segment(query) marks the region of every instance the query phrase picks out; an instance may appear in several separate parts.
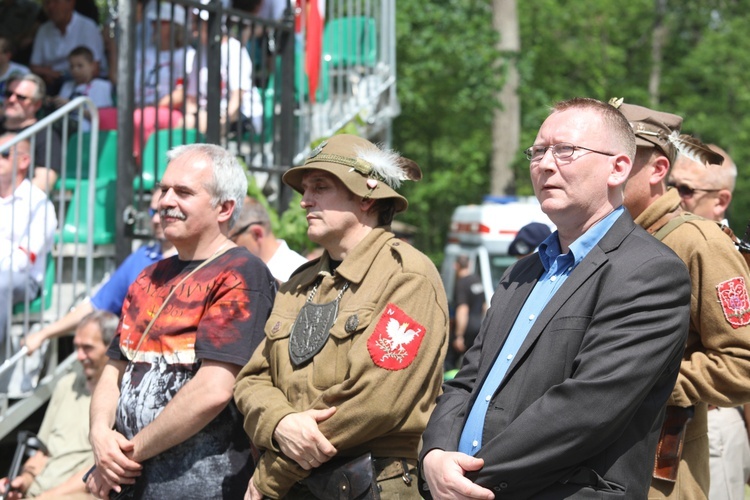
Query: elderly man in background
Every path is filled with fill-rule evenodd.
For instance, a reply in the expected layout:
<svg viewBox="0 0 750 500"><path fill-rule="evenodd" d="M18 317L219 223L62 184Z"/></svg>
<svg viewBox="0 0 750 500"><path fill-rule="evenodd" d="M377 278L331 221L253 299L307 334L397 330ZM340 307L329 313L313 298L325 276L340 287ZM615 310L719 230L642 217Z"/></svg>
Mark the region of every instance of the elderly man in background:
<svg viewBox="0 0 750 500"><path fill-rule="evenodd" d="M32 184L28 179L31 163L30 146L28 140L23 140L9 147L7 145L15 138L17 134L7 133L0 136L0 215L0 271L0 346L4 345L7 326L13 304L36 298L43 284L48 255L54 242L54 233L57 228L57 220L54 207L44 192Z"/></svg>
<svg viewBox="0 0 750 500"><path fill-rule="evenodd" d="M44 498L50 500L61 499L72 500L92 497L85 492L85 486L81 479L85 472L93 463L93 455L88 441L89 423L89 408L92 394L108 361L106 353L109 344L114 336L118 322L118 317L107 311L96 311L84 317L78 325L73 342L80 368L62 378L56 385L39 432L38 437L46 446L48 453L38 451L24 463L21 474L10 482L11 490L5 498L12 500L28 497ZM7 480L0 480L0 491L7 486Z"/></svg>
<svg viewBox="0 0 750 500"><path fill-rule="evenodd" d="M0 128L1 132L20 132L37 123L37 113L41 107L45 98L46 86L43 80L35 74L26 74L21 76L11 78L7 83L5 97L5 120ZM48 142L48 129L44 128L35 134L33 154L34 168L31 176L33 184L48 194L61 174L62 149L60 135L53 127L50 131Z"/></svg>

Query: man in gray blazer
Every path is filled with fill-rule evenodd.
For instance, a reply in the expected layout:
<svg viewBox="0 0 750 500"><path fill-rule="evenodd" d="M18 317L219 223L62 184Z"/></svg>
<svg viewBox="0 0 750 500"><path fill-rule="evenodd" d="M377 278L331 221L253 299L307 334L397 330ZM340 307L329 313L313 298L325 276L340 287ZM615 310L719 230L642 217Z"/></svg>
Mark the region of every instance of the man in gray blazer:
<svg viewBox="0 0 750 500"><path fill-rule="evenodd" d="M625 117L612 106L592 99L578 98L556 104L540 129L533 146L526 150L536 197L558 229L539 246L539 252L521 260L508 270L498 286L474 346L466 353L464 364L456 378L446 384L423 437L420 480L423 495L435 498L542 498L645 498L649 487L655 449L664 414L665 403L675 383L687 335L691 281L684 265L670 250L637 226L622 205L624 186L635 156L635 137Z"/></svg>

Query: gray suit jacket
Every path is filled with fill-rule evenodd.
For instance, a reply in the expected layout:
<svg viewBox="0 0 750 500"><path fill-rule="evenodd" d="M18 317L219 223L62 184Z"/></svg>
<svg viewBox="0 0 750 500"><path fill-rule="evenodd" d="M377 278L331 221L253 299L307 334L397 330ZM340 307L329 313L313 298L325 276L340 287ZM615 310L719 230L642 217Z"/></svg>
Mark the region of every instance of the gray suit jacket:
<svg viewBox="0 0 750 500"><path fill-rule="evenodd" d="M674 253L635 224L625 212L570 275L538 317L491 402L484 425L483 445L476 456L486 461L483 470L466 475L480 485L494 490L497 498L646 498L665 406L676 379L688 331L690 279L684 264ZM502 278L474 346L467 352L463 366L455 379L447 383L425 431L422 455L435 448L455 452L466 419L478 391L491 368L519 312L544 269L536 253L516 263Z"/></svg>

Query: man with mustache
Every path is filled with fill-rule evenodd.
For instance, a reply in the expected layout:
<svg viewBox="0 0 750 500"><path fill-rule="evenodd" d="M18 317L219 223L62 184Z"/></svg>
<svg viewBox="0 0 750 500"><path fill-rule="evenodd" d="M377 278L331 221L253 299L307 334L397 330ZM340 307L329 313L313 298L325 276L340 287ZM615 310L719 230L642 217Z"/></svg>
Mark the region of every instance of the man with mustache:
<svg viewBox="0 0 750 500"><path fill-rule="evenodd" d="M422 174L416 164L392 151L384 151L363 138L339 134L320 144L302 165L289 169L282 180L303 195L301 205L307 211L308 237L326 250L321 257L301 266L280 289L265 329L266 338L236 379L235 399L245 418L245 429L253 442L263 453L244 498L331 499L349 492L327 487L338 474L350 475L352 498L372 498L376 489L386 498L419 499L415 469L419 440L441 385L443 361L447 347L448 313L446 296L437 270L427 257L394 236L389 227L395 213L407 209L407 200L396 191L402 180L419 180Z"/></svg>
<svg viewBox="0 0 750 500"><path fill-rule="evenodd" d="M111 359L92 398L90 439L97 463L86 484L96 496L103 497L128 486L134 499L196 498L240 498L254 469L249 439L243 434L241 417L231 397L235 377L262 339L262 329L273 303L276 282L260 259L234 244L227 236L239 215L248 185L245 171L230 153L216 145L195 144L175 148L168 153L169 163L156 193L163 232L179 254L147 267L132 284L123 305L121 323L108 353Z"/></svg>

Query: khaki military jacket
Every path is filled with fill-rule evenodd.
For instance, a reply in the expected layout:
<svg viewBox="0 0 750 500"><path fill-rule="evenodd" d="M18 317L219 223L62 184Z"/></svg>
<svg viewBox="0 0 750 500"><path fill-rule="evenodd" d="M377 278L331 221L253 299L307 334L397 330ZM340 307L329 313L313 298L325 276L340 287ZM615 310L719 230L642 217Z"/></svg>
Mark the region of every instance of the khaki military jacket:
<svg viewBox="0 0 750 500"><path fill-rule="evenodd" d="M328 254L300 269L281 287L265 329L266 338L237 378L234 395L239 409L245 416L244 426L253 443L263 452L253 478L254 483L264 495L279 499L298 481L310 474L281 453L272 433L280 420L290 413L313 409L338 408L333 416L319 424L319 428L336 448L339 456L357 456L369 450L374 457L417 458L419 441L441 387L444 356L446 352L449 315L445 291L435 266L422 254L383 228L376 228L330 273ZM346 282L351 285L341 296L338 315L325 344L312 360L294 369L290 360L290 333L300 310L310 296L315 284L320 283L311 301L319 305L335 300Z"/></svg>
<svg viewBox="0 0 750 500"><path fill-rule="evenodd" d="M750 281L750 273L744 260L731 241L715 222L703 219L685 221L661 240L676 253L687 265L691 278L691 312L689 332L685 351L678 378L668 404L682 407L695 406L695 415L687 427L682 459L676 484L654 479L649 498L706 498L708 493L709 463L707 431L707 404L725 407L738 405L750 401L750 302L747 285ZM685 213L679 208L680 199L675 189L670 189L667 193L652 204L634 221L654 234L673 214Z"/></svg>

